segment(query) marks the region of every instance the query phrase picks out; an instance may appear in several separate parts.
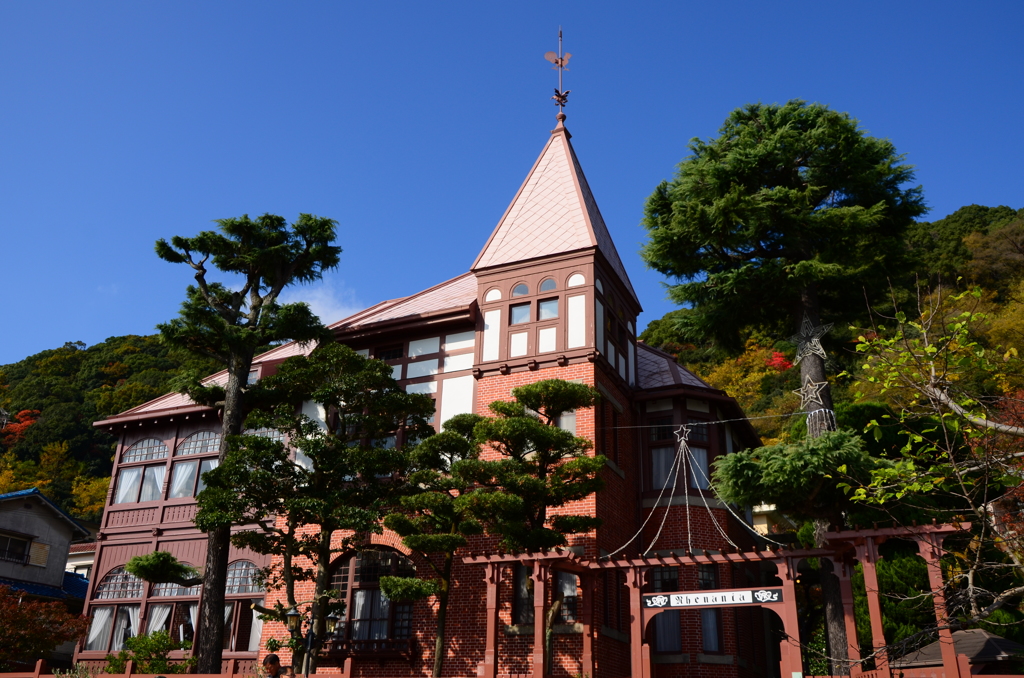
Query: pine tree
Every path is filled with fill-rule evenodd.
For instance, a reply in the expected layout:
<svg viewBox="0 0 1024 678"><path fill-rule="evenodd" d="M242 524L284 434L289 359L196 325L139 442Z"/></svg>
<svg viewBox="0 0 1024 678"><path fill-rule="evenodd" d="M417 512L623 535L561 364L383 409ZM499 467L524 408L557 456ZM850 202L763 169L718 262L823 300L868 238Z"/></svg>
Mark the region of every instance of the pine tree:
<svg viewBox="0 0 1024 678"><path fill-rule="evenodd" d="M278 304L279 295L289 284L313 282L338 265L341 249L334 245L336 221L303 213L291 226L282 217L266 214L251 220L248 216L218 220L219 231L204 231L191 238L178 236L156 242L157 255L168 262L188 264L195 271L196 285L189 287L178 318L159 326L164 341L217 361L227 369L226 384L202 384L197 373L180 387L197 403L221 410L222 434L219 460L225 461L231 436L240 434L247 414L254 406L260 389L248 388L249 374L257 349L286 340L309 342L329 338L324 327L305 303ZM207 554L204 570L204 588L195 650L198 673L218 673L221 665L224 597L228 559L230 523L208 526ZM226 280L239 283L238 290L208 279L208 262L227 275Z"/></svg>

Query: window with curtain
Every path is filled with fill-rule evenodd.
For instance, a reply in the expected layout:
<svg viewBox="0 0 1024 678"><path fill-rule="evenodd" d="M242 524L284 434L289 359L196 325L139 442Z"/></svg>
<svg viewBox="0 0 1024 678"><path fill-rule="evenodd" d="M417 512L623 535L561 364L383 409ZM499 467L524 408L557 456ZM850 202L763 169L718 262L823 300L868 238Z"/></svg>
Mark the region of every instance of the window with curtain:
<svg viewBox="0 0 1024 678"><path fill-rule="evenodd" d="M558 615L561 623L571 624L577 622L578 607L577 584L577 576L569 572L555 571L555 591L562 596L562 605Z"/></svg>
<svg viewBox="0 0 1024 678"><path fill-rule="evenodd" d="M690 454L689 465L691 470L690 477L690 487L702 490L707 490L710 486L709 481L710 477L709 458L708 449L699 447L690 447Z"/></svg>
<svg viewBox="0 0 1024 678"><path fill-rule="evenodd" d="M717 653L722 651L721 642L721 610L717 608L706 608L701 610L701 632L702 648L704 652ZM701 590L716 589L720 587L718 573L718 567L714 565L698 565L698 585Z"/></svg>
<svg viewBox="0 0 1024 678"><path fill-rule="evenodd" d="M206 487L202 479L203 474L217 467L220 462L216 459L208 459L202 460L177 461L173 464L170 487L167 498L187 498L194 497Z"/></svg>
<svg viewBox="0 0 1024 678"><path fill-rule="evenodd" d="M166 470L165 464L157 466L138 466L119 469L114 504L154 501L161 499L162 488Z"/></svg>
<svg viewBox="0 0 1024 678"><path fill-rule="evenodd" d="M670 610L657 614L654 618L654 651L662 653L678 653L682 652L680 614L679 610ZM651 569L651 583L652 591L656 593L674 592L679 590L678 581L678 567L660 567Z"/></svg>
<svg viewBox="0 0 1024 678"><path fill-rule="evenodd" d="M674 480L677 484L680 476L673 467L676 456L676 448L669 446L655 447L650 450L651 458L651 484L649 489L660 491L664 489L670 493Z"/></svg>
<svg viewBox="0 0 1024 678"><path fill-rule="evenodd" d="M331 588L338 592L338 600L346 602L342 618L336 629L336 637L354 641L397 640L410 638L412 631L412 603L391 601L384 596L379 585L381 576L415 576L415 569L409 560L397 552L380 550L359 552L340 559L334 566Z"/></svg>
<svg viewBox="0 0 1024 678"><path fill-rule="evenodd" d="M533 590L534 583L531 577L532 569L529 565L517 564L514 570L513 624L534 624L534 609Z"/></svg>
<svg viewBox="0 0 1024 678"><path fill-rule="evenodd" d="M93 607L91 611L91 621L83 649L87 651L110 652L118 652L125 648L125 640L140 634L140 604L120 604L116 605Z"/></svg>

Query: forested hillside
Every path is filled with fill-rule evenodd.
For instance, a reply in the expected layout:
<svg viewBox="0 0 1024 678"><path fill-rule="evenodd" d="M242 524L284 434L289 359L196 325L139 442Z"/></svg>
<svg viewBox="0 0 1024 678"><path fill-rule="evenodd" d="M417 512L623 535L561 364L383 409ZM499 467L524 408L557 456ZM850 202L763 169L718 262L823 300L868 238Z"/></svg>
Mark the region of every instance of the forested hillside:
<svg viewBox="0 0 1024 678"><path fill-rule="evenodd" d="M72 514L91 521L99 517L107 489L115 441L114 437L92 427L93 422L146 402L168 391L168 383L184 366L208 373L216 371L216 365L165 345L158 336L127 336L112 337L90 347L81 342L69 342L58 348L47 350L12 364L0 366L0 407L11 414L11 421L0 434L0 493L36 486Z"/></svg>
<svg viewBox="0 0 1024 678"><path fill-rule="evenodd" d="M893 313L895 304L909 316L938 289L963 290L973 287L982 290L980 299L970 299L973 311L985 314L986 320L972 329L982 347L1013 357L1024 350L1024 209L969 205L935 222L917 222L909 232L910 267L900 276L890 278L890 300L869 310L867 303L842 317L825 316L834 326L821 341L827 350L832 374L841 375L832 383L839 425L860 428L886 408L884 399L857 398L854 392L863 391L856 378L860 358L856 352L857 339ZM690 311L680 308L649 324L639 338L649 344L667 351L716 387L736 397L750 417L764 417L753 422L767 445L804 435L802 417L792 416L800 410L799 371L792 369L796 346L787 335L769 335L749 328L744 334L745 345L742 352L729 351L710 338L683 337L677 322ZM1024 387L1024 378L1017 363L1008 359L1005 387ZM1001 386L981 379L979 390L994 396Z"/></svg>

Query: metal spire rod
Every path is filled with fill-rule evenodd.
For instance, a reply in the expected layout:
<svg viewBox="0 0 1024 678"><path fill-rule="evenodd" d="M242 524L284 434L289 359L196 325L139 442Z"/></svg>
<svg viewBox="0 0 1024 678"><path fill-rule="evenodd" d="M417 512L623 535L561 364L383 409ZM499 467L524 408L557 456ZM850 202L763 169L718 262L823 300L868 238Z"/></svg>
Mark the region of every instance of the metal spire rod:
<svg viewBox="0 0 1024 678"><path fill-rule="evenodd" d="M563 71L568 70L567 66L568 62L572 55L568 52L563 55L562 46L562 30L559 26L558 43L558 52L550 51L544 54L545 59L554 64L553 68L558 70L558 85L552 98L560 109L558 120L564 120L564 113L562 110L566 104L570 90L563 90Z"/></svg>

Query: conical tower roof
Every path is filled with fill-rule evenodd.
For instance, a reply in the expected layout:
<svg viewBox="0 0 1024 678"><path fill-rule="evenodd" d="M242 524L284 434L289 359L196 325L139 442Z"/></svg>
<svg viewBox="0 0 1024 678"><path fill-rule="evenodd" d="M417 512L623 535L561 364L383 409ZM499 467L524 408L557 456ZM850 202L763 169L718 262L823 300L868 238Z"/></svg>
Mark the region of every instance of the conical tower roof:
<svg viewBox="0 0 1024 678"><path fill-rule="evenodd" d="M567 129L559 122L530 172L471 268L476 270L596 247L603 255L634 299L638 300L572 146Z"/></svg>

